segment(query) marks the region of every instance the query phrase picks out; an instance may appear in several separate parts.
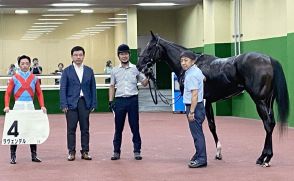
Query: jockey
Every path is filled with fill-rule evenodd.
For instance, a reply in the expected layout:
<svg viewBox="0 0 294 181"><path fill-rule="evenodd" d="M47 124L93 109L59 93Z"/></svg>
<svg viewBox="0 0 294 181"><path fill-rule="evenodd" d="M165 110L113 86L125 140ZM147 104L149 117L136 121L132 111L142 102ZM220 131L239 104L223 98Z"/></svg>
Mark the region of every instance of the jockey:
<svg viewBox="0 0 294 181"><path fill-rule="evenodd" d="M13 76L9 82L5 95L5 105L4 112L9 112L9 106L11 93L13 92L14 96L15 102L13 109L16 110L34 110L34 106L33 102L35 91L40 105L40 106L44 113L46 113L46 109L44 106L44 100L42 91L40 87L40 83L37 77L30 72L29 70L31 62L30 57L23 55L18 60L18 64L20 67L20 71ZM42 162L37 156L37 144L30 144L31 152L32 162ZM11 145L10 147L11 155L11 159L10 164L16 164L16 153L17 145Z"/></svg>

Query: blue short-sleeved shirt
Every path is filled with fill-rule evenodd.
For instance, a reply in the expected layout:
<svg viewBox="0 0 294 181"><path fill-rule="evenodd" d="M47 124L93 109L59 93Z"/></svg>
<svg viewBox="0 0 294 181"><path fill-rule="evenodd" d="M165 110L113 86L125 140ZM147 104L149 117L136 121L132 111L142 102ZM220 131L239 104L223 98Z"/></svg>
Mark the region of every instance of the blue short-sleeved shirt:
<svg viewBox="0 0 294 181"><path fill-rule="evenodd" d="M191 104L192 92L192 90L198 90L198 102L202 102L203 100L203 81L205 77L202 73L202 71L195 65L192 66L192 67L188 69L185 73L184 88L183 103L186 104Z"/></svg>

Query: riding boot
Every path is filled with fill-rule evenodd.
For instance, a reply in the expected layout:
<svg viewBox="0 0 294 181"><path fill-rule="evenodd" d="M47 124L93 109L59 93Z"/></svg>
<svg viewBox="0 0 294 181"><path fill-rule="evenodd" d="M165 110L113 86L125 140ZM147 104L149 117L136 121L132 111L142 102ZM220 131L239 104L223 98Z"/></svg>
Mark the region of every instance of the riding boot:
<svg viewBox="0 0 294 181"><path fill-rule="evenodd" d="M41 161L37 156L37 145L33 144L30 145L31 151L32 162L41 162Z"/></svg>
<svg viewBox="0 0 294 181"><path fill-rule="evenodd" d="M10 147L11 157L10 164L16 164L16 151L17 145L11 145Z"/></svg>

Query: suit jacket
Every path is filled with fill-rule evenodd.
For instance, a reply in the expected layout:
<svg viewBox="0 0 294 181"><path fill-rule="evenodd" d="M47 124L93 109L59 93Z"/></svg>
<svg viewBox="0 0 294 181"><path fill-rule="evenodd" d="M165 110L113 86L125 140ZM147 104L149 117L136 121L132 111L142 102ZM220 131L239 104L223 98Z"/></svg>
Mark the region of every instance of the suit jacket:
<svg viewBox="0 0 294 181"><path fill-rule="evenodd" d="M93 70L89 67L84 65L83 76L81 84L78 77L73 65L71 65L64 69L60 82L60 105L61 109L67 108L70 109L75 109L77 108L77 104L80 96L80 90L82 89L84 96L86 104L87 109L92 110L90 109L96 108L97 104L96 95L96 83Z"/></svg>

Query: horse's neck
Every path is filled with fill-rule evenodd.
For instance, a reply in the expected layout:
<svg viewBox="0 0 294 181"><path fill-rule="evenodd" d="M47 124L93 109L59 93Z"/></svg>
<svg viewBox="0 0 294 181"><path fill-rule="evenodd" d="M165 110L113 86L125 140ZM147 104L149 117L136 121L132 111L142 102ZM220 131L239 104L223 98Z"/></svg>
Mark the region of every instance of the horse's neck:
<svg viewBox="0 0 294 181"><path fill-rule="evenodd" d="M182 68L180 62L177 58L178 56L179 58L179 56L171 54L168 54L166 60L167 63L175 74L178 76L181 74L182 70Z"/></svg>
<svg viewBox="0 0 294 181"><path fill-rule="evenodd" d="M180 53L185 50L188 50L183 47L182 47L170 42L164 41L162 45L164 47L165 51L165 57L164 59L168 65L169 65L172 70L178 77L182 74L183 70L180 63Z"/></svg>

